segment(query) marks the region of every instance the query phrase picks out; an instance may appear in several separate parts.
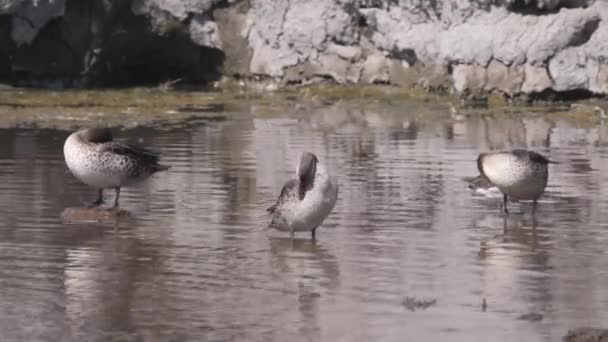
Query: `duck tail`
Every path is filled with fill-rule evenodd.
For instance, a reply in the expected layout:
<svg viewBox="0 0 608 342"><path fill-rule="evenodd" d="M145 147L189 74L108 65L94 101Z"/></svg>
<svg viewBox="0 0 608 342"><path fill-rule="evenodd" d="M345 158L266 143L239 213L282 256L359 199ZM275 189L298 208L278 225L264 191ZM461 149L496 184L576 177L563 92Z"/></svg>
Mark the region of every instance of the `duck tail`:
<svg viewBox="0 0 608 342"><path fill-rule="evenodd" d="M274 205L273 205L267 208L266 210L269 214L273 214L275 212L276 208L276 204Z"/></svg>
<svg viewBox="0 0 608 342"><path fill-rule="evenodd" d="M159 164L155 164L153 170L155 172L159 172L168 170L172 167L171 166Z"/></svg>

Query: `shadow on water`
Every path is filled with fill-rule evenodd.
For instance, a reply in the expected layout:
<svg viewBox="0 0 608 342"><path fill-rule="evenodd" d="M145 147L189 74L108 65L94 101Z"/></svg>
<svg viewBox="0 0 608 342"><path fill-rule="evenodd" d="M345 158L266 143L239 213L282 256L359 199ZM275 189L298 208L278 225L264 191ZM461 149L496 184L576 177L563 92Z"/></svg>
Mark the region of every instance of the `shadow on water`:
<svg viewBox="0 0 608 342"><path fill-rule="evenodd" d="M265 106L242 106L233 114L227 106L214 116L213 107L184 107L189 111L204 111L211 119L192 118L167 125L117 129L117 136L160 152L171 170L154 176L140 186L121 191L121 212L75 207L94 196L96 191L77 181L65 167L61 150L68 131L49 129L8 128L0 130L0 332L6 340L306 340L426 340L559 340L570 327L608 322L608 276L606 194L608 156L606 128L591 120L581 122L568 116L523 110L517 113L473 112L454 119L443 104L360 102L343 101L321 106L295 105L283 111L268 112ZM512 205L524 214L504 217L500 210L501 200L472 193L463 178L477 175L475 161L477 154L494 148L530 147L561 162L550 169L549 185L534 219L527 203ZM287 234L266 229L269 219L263 210L274 202L285 180L293 176L298 155L305 150L312 151L336 173L340 187L338 203L312 242L306 234L292 240ZM409 306L428 305L425 310L409 310Z"/></svg>

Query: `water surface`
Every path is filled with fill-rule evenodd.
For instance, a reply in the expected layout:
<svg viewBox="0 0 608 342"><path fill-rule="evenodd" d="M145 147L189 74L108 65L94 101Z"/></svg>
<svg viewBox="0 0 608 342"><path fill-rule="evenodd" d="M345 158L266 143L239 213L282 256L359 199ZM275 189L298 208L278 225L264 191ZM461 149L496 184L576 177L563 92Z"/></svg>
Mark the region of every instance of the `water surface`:
<svg viewBox="0 0 608 342"><path fill-rule="evenodd" d="M245 106L233 112L220 111L170 123L115 130L116 137L160 151L172 170L157 175L138 188L122 190L121 205L130 215L105 222L63 221L61 215L65 208L76 207L95 198L96 192L74 179L64 165L61 146L70 131L47 128L4 128L0 132L0 332L4 341L287 341L378 341L431 340L556 341L573 327L605 325L608 320L608 226L606 193L608 154L605 126L533 109L511 110L506 115L484 110L454 120L444 103L365 103L350 101L269 112L266 106ZM532 148L561 163L551 166L549 185L535 218L527 204L511 206L525 214L502 217L499 200L472 195L462 177L476 175L475 158L480 151L513 147ZM293 175L298 154L306 149L317 154L339 178L340 192L336 208L318 231L316 243L306 233L291 240L287 234L267 229L266 207L272 204L284 181ZM110 203L114 192L107 191Z"/></svg>

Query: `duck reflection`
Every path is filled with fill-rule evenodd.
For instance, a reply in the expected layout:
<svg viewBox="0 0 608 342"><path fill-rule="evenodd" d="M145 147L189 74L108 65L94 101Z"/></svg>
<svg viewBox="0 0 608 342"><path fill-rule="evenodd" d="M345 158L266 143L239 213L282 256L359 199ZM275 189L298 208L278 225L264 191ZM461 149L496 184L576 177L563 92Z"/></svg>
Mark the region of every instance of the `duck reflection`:
<svg viewBox="0 0 608 342"><path fill-rule="evenodd" d="M294 289L297 295L297 305L300 316L298 329L300 334L311 340L320 340L319 307L324 295L338 290L339 286L340 273L337 259L316 241L307 239L295 239L282 237L270 239L271 262L275 280L283 283L285 287Z"/></svg>
<svg viewBox="0 0 608 342"><path fill-rule="evenodd" d="M498 233L481 240L478 254L481 270L480 278L481 284L481 295L488 303L485 308L489 311L515 312L519 315L535 312L545 313L549 308L551 296L550 291L550 279L542 275L550 269L551 241L551 234L545 223L540 221L533 215L529 217L521 215L498 217L487 214L475 220L475 226L487 230L492 230ZM513 296L523 296L529 298L535 298L534 305L514 305Z"/></svg>
<svg viewBox="0 0 608 342"><path fill-rule="evenodd" d="M71 331L75 340L88 340L91 335L96 336L103 334L109 340L125 340L135 329L136 323L140 317L136 312L135 308L139 307L137 294L139 289L138 284L142 281L150 281L150 277L159 266L159 257L153 249L146 249L142 242L135 237L130 235L107 234L98 241L100 248L93 250L84 246L80 247L75 246L66 250L66 258L67 264L64 270L63 281L65 304L65 314L70 326ZM155 302L163 301L166 294L155 297Z"/></svg>

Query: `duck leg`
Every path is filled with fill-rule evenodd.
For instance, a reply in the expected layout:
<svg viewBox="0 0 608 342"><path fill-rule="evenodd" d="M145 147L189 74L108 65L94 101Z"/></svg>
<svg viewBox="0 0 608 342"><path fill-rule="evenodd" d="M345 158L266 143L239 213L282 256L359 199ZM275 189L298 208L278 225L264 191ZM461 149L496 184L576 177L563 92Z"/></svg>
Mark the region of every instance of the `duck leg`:
<svg viewBox="0 0 608 342"><path fill-rule="evenodd" d="M120 188L121 187L115 187L115 198L113 208L117 208L119 204Z"/></svg>
<svg viewBox="0 0 608 342"><path fill-rule="evenodd" d="M311 239L314 241L316 238L316 229L319 227L317 226L318 227L313 228L311 232Z"/></svg>
<svg viewBox="0 0 608 342"><path fill-rule="evenodd" d="M534 201L533 199L532 208L532 215L535 215L538 203L536 199Z"/></svg>
<svg viewBox="0 0 608 342"><path fill-rule="evenodd" d="M96 200L88 205L88 206L92 208L92 207L96 207L101 205L104 201L103 200L103 190L104 189L100 188L98 190L98 196Z"/></svg>
<svg viewBox="0 0 608 342"><path fill-rule="evenodd" d="M509 214L508 208L507 206L508 198L507 194L504 194L503 197L503 209L505 214Z"/></svg>

